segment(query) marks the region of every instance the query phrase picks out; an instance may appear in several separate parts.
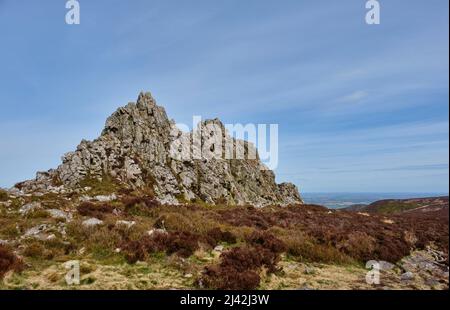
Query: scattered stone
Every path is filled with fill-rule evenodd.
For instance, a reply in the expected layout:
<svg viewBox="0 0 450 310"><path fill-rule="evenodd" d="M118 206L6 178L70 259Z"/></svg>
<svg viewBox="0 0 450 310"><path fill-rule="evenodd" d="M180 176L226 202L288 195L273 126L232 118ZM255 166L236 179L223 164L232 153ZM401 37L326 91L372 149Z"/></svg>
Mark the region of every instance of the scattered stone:
<svg viewBox="0 0 450 310"><path fill-rule="evenodd" d="M152 229L150 230L146 233L150 236L151 236L156 233L157 234L167 234L167 231L164 229Z"/></svg>
<svg viewBox="0 0 450 310"><path fill-rule="evenodd" d="M186 278L191 278L194 276L190 273L188 273L183 276Z"/></svg>
<svg viewBox="0 0 450 310"><path fill-rule="evenodd" d="M56 239L56 235L55 234L51 234L47 236L46 239L47 240L52 240Z"/></svg>
<svg viewBox="0 0 450 310"><path fill-rule="evenodd" d="M70 221L72 218L72 214L68 213L58 209L48 209L50 210L46 210L50 215L53 218L61 219L65 219L66 221Z"/></svg>
<svg viewBox="0 0 450 310"><path fill-rule="evenodd" d="M0 202L0 206L3 206L7 208L11 206L12 202L11 200L7 200L9 201Z"/></svg>
<svg viewBox="0 0 450 310"><path fill-rule="evenodd" d="M96 218L91 218L82 222L82 225L86 227L93 227L104 224L103 223L103 221Z"/></svg>
<svg viewBox="0 0 450 310"><path fill-rule="evenodd" d="M33 202L26 204L22 206L19 210L19 213L23 215L27 215L29 213L37 210L41 208L41 203L37 202Z"/></svg>
<svg viewBox="0 0 450 310"><path fill-rule="evenodd" d="M314 290L314 289L310 287L306 284L305 284L301 287L297 289L300 290Z"/></svg>
<svg viewBox="0 0 450 310"><path fill-rule="evenodd" d="M35 236L44 232L48 229L48 225L44 224L42 224L37 226L36 226L29 229L25 232L24 236L27 237Z"/></svg>
<svg viewBox="0 0 450 310"><path fill-rule="evenodd" d="M157 198L157 201L162 205L178 205L180 204L178 200L176 198L169 195L163 198Z"/></svg>
<svg viewBox="0 0 450 310"><path fill-rule="evenodd" d="M13 187L8 190L8 191L10 198L20 197L24 195L23 191L17 188L18 187Z"/></svg>
<svg viewBox="0 0 450 310"><path fill-rule="evenodd" d="M413 273L408 271L408 272L403 273L401 276L401 280L404 281L409 281L414 279L415 277Z"/></svg>
<svg viewBox="0 0 450 310"><path fill-rule="evenodd" d="M79 200L81 202L87 202L93 200L93 198L89 196L85 195L84 195L80 197Z"/></svg>
<svg viewBox="0 0 450 310"><path fill-rule="evenodd" d="M316 273L315 269L311 267L307 266L306 266L304 270L304 273L308 275L312 275Z"/></svg>
<svg viewBox="0 0 450 310"><path fill-rule="evenodd" d="M102 202L108 202L113 201L117 199L117 196L114 194L110 194L112 195L98 195L93 198L96 200Z"/></svg>
<svg viewBox="0 0 450 310"><path fill-rule="evenodd" d="M380 266L380 270L387 271L391 270L395 268L395 265L389 262L385 261L379 261Z"/></svg>
<svg viewBox="0 0 450 310"><path fill-rule="evenodd" d="M427 286L434 287L440 284L440 283L437 279L431 278L427 279L426 279L425 283Z"/></svg>
<svg viewBox="0 0 450 310"><path fill-rule="evenodd" d="M26 231L22 237L23 238L33 238L44 241L48 240L52 240L56 238L56 235L52 233L53 234L48 234L47 232L50 228L50 226L46 224L42 224L31 228Z"/></svg>
<svg viewBox="0 0 450 310"><path fill-rule="evenodd" d="M217 245L214 249L214 251L221 252L224 250L224 246L220 245Z"/></svg>
<svg viewBox="0 0 450 310"><path fill-rule="evenodd" d="M116 222L116 226L124 226L128 229L134 226L137 223L134 221L127 221L123 220L119 220Z"/></svg>

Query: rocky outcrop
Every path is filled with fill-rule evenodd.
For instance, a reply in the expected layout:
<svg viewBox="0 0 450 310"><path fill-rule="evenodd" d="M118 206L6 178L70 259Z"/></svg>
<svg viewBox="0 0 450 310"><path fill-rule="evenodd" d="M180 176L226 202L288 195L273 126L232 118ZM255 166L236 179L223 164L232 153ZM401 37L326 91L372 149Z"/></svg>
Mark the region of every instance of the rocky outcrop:
<svg viewBox="0 0 450 310"><path fill-rule="evenodd" d="M261 162L253 145L244 141L231 138L227 133L222 123L217 119L201 122L193 132L187 133L181 131L169 120L163 107L158 106L150 93L141 93L136 102L120 108L109 117L100 137L93 141L83 140L74 152L66 153L59 168L37 173L36 179L19 183L15 190L19 189L23 192L41 192L50 191L63 193L81 187L86 179L102 180L108 177L121 185L133 188L150 187L158 199L164 203L177 203L183 201L199 200L212 204L218 203L235 204L252 204L260 206L271 204L289 204L302 202L296 186L290 183L276 184L274 173L266 168ZM239 148L246 156L242 159L227 156ZM203 156L205 150L214 156ZM202 156L194 156L200 152Z"/></svg>

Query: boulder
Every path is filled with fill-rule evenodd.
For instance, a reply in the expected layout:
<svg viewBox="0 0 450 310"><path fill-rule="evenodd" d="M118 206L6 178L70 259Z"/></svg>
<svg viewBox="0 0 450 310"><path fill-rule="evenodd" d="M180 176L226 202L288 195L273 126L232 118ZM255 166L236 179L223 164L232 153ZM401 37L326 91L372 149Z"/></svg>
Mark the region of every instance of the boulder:
<svg viewBox="0 0 450 310"><path fill-rule="evenodd" d="M85 227L89 227L87 228L94 227L99 225L103 225L104 222L103 221L96 218L91 218L82 222L82 225Z"/></svg>
<svg viewBox="0 0 450 310"><path fill-rule="evenodd" d="M22 206L19 210L19 213L23 215L26 215L31 212L35 211L39 209L41 209L41 203L37 202L32 202L27 204L26 204Z"/></svg>
<svg viewBox="0 0 450 310"><path fill-rule="evenodd" d="M46 210L50 215L51 217L59 219L63 219L67 221L70 221L72 218L72 214L66 212L58 209L48 209L50 210Z"/></svg>

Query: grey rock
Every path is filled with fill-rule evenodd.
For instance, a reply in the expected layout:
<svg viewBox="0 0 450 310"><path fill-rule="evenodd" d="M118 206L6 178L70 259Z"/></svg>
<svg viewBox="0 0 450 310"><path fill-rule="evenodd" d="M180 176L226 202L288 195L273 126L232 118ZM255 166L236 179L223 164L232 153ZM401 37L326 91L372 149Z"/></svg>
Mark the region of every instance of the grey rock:
<svg viewBox="0 0 450 310"><path fill-rule="evenodd" d="M224 248L222 245L217 245L214 249L214 251L221 252L225 249Z"/></svg>
<svg viewBox="0 0 450 310"><path fill-rule="evenodd" d="M387 271L391 270L395 268L395 265L389 262L385 261L379 261L380 266L380 270Z"/></svg>
<svg viewBox="0 0 450 310"><path fill-rule="evenodd" d="M79 201L81 202L85 202L89 201L94 200L94 198L86 195L82 195L84 196L79 197Z"/></svg>
<svg viewBox="0 0 450 310"><path fill-rule="evenodd" d="M65 219L66 221L70 221L72 218L72 214L68 213L58 209L48 209L50 210L46 210L50 215L51 217L59 219Z"/></svg>
<svg viewBox="0 0 450 310"><path fill-rule="evenodd" d="M48 230L49 226L46 224L40 224L42 225L35 226L29 229L24 233L24 237L34 237L42 234Z"/></svg>
<svg viewBox="0 0 450 310"><path fill-rule="evenodd" d="M94 201L95 200L102 202L108 202L113 201L117 199L117 196L114 194L110 194L112 195L99 195L94 197Z"/></svg>
<svg viewBox="0 0 450 310"><path fill-rule="evenodd" d="M55 234L51 234L47 236L46 235L46 240L52 240L56 239L56 235Z"/></svg>
<svg viewBox="0 0 450 310"><path fill-rule="evenodd" d="M431 278L427 279L426 278L425 283L426 285L432 287L434 287L440 284L440 283L437 279Z"/></svg>
<svg viewBox="0 0 450 310"><path fill-rule="evenodd" d="M307 266L306 266L304 270L304 273L310 275L315 274L315 272L316 272L314 268Z"/></svg>
<svg viewBox="0 0 450 310"><path fill-rule="evenodd" d="M167 116L163 107L158 106L150 93L141 93L136 102L120 108L109 117L99 138L92 141L82 140L75 151L65 154L62 158L62 164L55 169L44 172L38 172L35 179L20 183L17 188L26 193L81 191L83 182L87 178L102 180L107 176L119 183L135 189L145 187L151 187L161 204L175 204L196 199L212 204L244 205L251 204L255 206L301 204L302 200L296 186L290 183L276 184L274 173L266 168L261 161L255 147L251 143L233 138L227 132L224 125L217 119L203 121L190 133L181 132ZM233 154L234 150L242 156L237 159L230 159L229 154ZM218 150L222 150L218 156L205 156ZM97 200L112 200L114 197L97 197ZM198 151L202 151L204 156L197 157Z"/></svg>
<svg viewBox="0 0 450 310"><path fill-rule="evenodd" d="M128 229L134 226L137 223L134 221L119 220L116 222L116 226L117 226L121 227L120 226L128 228Z"/></svg>
<svg viewBox="0 0 450 310"><path fill-rule="evenodd" d="M164 229L152 229L150 230L146 233L150 236L154 235L155 234L167 234L167 231Z"/></svg>
<svg viewBox="0 0 450 310"><path fill-rule="evenodd" d="M29 213L37 210L41 208L41 203L37 202L33 202L26 204L22 206L19 210L19 213L23 215L25 215Z"/></svg>
<svg viewBox="0 0 450 310"><path fill-rule="evenodd" d="M415 277L415 275L411 272L408 271L408 272L403 273L401 276L401 280L404 281L409 281L414 279Z"/></svg>
<svg viewBox="0 0 450 310"><path fill-rule="evenodd" d="M91 218L82 222L82 225L85 227L93 227L104 224L103 223L103 221L96 218Z"/></svg>

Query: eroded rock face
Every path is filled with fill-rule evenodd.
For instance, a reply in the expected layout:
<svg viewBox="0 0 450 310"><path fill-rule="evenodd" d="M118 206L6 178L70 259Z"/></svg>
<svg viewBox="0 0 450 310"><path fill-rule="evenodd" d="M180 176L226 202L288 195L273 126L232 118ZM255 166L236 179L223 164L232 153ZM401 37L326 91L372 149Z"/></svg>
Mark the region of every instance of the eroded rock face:
<svg viewBox="0 0 450 310"><path fill-rule="evenodd" d="M234 139L227 135L223 125L218 119L201 122L197 129L190 133L184 133L177 129L173 122L169 120L163 107L158 106L150 93L141 93L136 103L132 103L120 108L109 117L100 137L93 141L83 140L74 152L66 153L62 159L62 163L58 168L44 172L39 172L35 180L23 182L17 185L23 192L42 192L49 191L62 193L82 187L83 180L88 178L101 180L106 177L131 188L151 187L159 200L164 203L174 203L198 199L208 203L249 204L260 206L271 204L284 204L303 203L296 187L291 183L276 184L273 172L265 168L259 159L254 146L246 142ZM177 152L195 154L206 146L210 152L217 151L217 147L222 148L222 155L210 158L192 156L188 158L177 156ZM255 153L256 157L241 159L230 159L226 155L238 147L246 155ZM213 145L205 137L212 137L223 143Z"/></svg>

